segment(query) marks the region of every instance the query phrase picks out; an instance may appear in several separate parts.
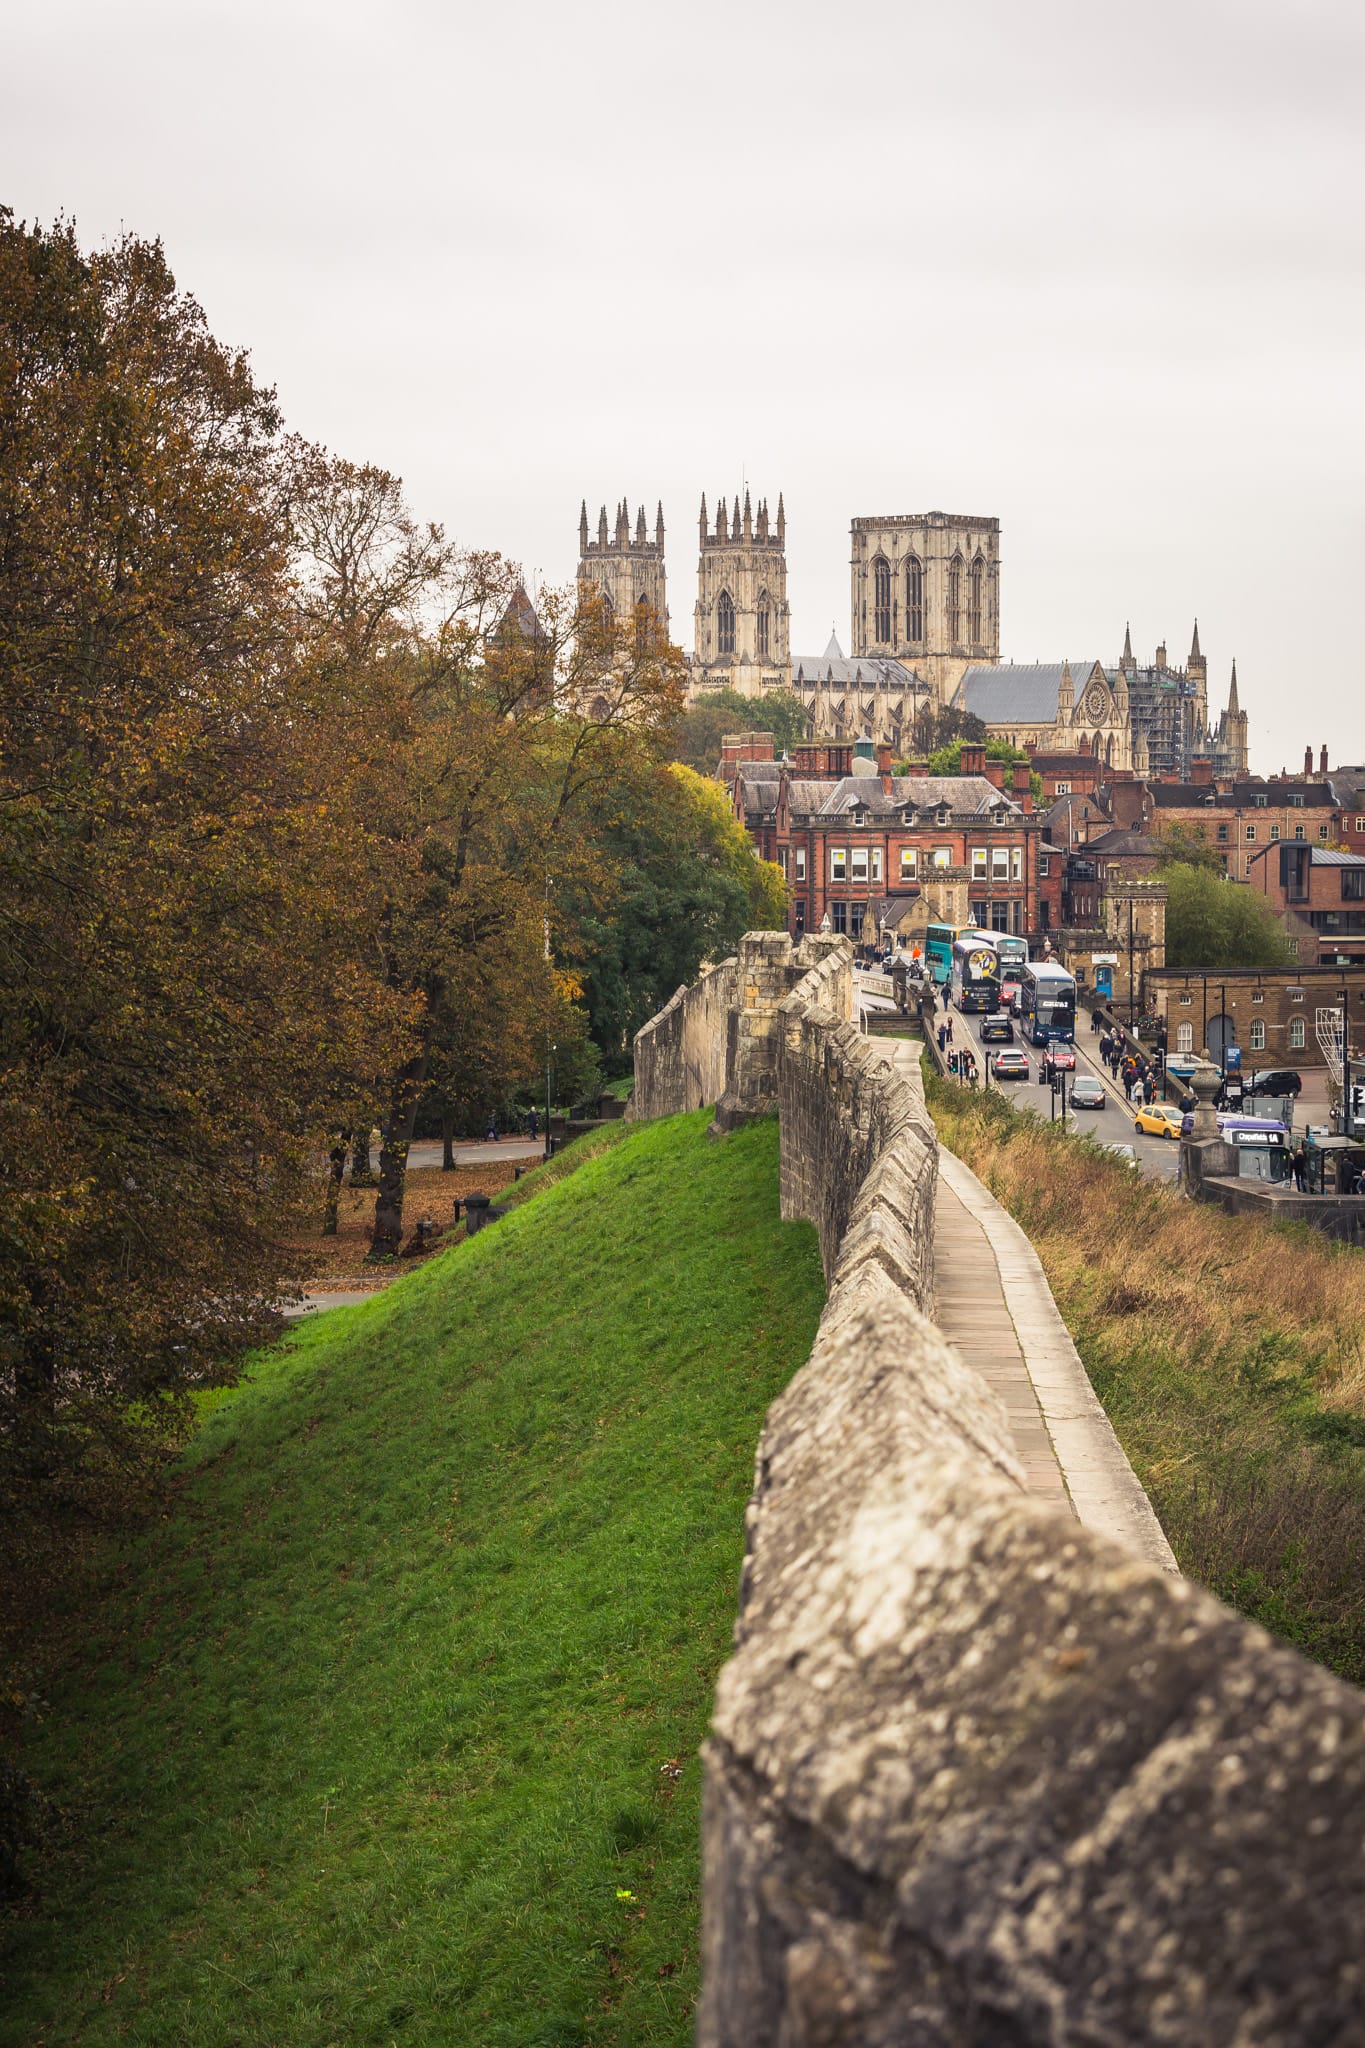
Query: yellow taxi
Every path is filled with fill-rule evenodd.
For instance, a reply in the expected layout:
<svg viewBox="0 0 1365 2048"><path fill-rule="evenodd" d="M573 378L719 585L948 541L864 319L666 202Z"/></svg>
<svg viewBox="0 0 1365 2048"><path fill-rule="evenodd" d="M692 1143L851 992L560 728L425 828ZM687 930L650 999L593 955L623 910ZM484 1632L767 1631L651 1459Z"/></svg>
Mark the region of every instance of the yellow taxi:
<svg viewBox="0 0 1365 2048"><path fill-rule="evenodd" d="M1183 1117L1179 1107L1168 1103L1154 1103L1137 1110L1134 1116L1135 1130L1177 1140L1181 1135Z"/></svg>

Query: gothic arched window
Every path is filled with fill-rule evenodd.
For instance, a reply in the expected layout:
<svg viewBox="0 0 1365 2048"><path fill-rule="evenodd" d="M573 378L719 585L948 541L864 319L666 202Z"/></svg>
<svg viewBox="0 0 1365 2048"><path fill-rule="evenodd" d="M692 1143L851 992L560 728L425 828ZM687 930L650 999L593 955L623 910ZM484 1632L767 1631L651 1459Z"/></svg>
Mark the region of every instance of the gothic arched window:
<svg viewBox="0 0 1365 2048"><path fill-rule="evenodd" d="M969 578L969 638L973 644L980 643L982 638L982 596L984 565L982 557L978 554L972 562Z"/></svg>
<svg viewBox="0 0 1365 2048"><path fill-rule="evenodd" d="M735 610L733 602L727 590L722 590L717 603L717 647L719 655L733 654L735 650Z"/></svg>
<svg viewBox="0 0 1365 2048"><path fill-rule="evenodd" d="M874 640L879 644L889 643L891 638L891 574L889 565L884 557L878 556L873 563L874 599Z"/></svg>
<svg viewBox="0 0 1365 2048"><path fill-rule="evenodd" d="M955 644L960 643L962 622L961 595L962 560L960 555L955 555L950 563L948 573L948 622L950 643Z"/></svg>
<svg viewBox="0 0 1365 2048"><path fill-rule="evenodd" d="M921 642L924 636L923 579L923 566L918 556L912 555L909 559L906 570L906 603L907 637L912 642Z"/></svg>
<svg viewBox="0 0 1365 2048"><path fill-rule="evenodd" d="M646 597L642 596L637 599L634 612L635 624L635 644L637 655L644 655L648 650L650 639L650 626L651 608Z"/></svg>
<svg viewBox="0 0 1365 2048"><path fill-rule="evenodd" d="M770 652L770 607L767 593L764 591L759 594L756 616L756 654L759 659L768 659Z"/></svg>

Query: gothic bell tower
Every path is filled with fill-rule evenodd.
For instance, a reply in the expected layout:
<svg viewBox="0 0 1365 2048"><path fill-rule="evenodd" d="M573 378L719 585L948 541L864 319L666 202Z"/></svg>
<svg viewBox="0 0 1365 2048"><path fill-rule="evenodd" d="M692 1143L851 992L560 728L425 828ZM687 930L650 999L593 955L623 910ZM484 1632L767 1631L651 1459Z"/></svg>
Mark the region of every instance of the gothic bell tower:
<svg viewBox="0 0 1365 2048"><path fill-rule="evenodd" d="M705 496L700 500L698 594L694 617L693 689L730 687L755 696L769 688L790 686L790 625L786 590L785 509L780 495L775 521L770 522L766 500L761 500L755 515L747 488L741 504L737 497L731 513L724 498L719 501L713 530L709 529Z"/></svg>

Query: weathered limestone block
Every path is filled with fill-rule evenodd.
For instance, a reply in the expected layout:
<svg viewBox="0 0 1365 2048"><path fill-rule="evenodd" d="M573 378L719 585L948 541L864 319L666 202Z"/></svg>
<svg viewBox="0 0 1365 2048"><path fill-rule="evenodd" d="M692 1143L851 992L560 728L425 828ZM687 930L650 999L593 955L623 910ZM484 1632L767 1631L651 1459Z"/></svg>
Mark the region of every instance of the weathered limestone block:
<svg viewBox="0 0 1365 2048"><path fill-rule="evenodd" d="M1161 2043L1200 2048L1352 2042L1365 2037L1365 1963L1358 1934L1365 1900L1365 1699L1201 1594L1024 1498L997 1403L914 1311L879 1306L823 1327L811 1360L773 1408L760 1447L735 1655L722 1675L707 1761L702 2048L883 2048Z"/></svg>
<svg viewBox="0 0 1365 2048"><path fill-rule="evenodd" d="M696 984L678 990L668 1004L637 1033L634 1043L635 1085L627 1115L637 1121L694 1110L717 1100L724 1088L727 1023L734 1004L736 961L732 958L704 971Z"/></svg>

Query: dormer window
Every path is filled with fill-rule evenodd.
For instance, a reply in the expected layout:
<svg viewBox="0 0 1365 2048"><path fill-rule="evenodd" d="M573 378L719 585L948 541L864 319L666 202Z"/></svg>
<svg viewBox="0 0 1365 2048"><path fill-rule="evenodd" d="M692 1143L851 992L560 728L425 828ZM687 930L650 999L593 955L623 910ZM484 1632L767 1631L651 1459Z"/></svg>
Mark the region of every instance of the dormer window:
<svg viewBox="0 0 1365 2048"><path fill-rule="evenodd" d="M950 814L947 809L941 808L937 814L937 824L941 827L945 827L949 824Z"/></svg>

